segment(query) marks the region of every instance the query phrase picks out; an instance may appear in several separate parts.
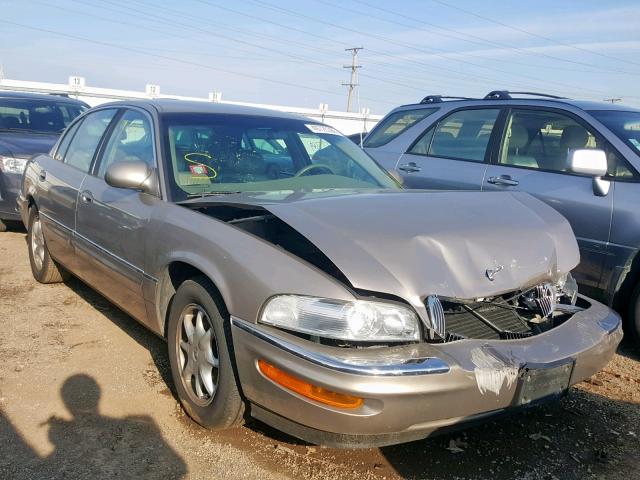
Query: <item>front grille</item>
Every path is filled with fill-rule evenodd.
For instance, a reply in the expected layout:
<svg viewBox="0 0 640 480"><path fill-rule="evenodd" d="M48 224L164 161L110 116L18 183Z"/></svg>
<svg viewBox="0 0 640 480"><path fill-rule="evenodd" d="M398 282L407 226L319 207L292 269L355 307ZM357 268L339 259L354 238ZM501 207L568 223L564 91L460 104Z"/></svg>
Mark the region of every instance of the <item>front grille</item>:
<svg viewBox="0 0 640 480"><path fill-rule="evenodd" d="M530 329L525 321L502 299L494 299L492 303L480 302L469 304L462 304L442 301L445 314L447 332L468 338L485 339L505 339L524 338L531 335Z"/></svg>

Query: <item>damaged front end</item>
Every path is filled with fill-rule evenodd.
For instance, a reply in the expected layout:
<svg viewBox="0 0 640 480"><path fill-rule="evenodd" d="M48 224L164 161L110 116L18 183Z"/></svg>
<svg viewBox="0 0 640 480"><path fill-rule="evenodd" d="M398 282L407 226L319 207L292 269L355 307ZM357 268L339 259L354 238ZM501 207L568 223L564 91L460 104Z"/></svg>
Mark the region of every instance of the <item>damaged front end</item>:
<svg viewBox="0 0 640 480"><path fill-rule="evenodd" d="M475 339L510 340L531 337L557 327L569 319L576 312L586 307L577 304L577 285L571 274L565 274L557 283L546 283L496 296L465 301L432 295L426 298L425 304L430 322L429 328L432 340L446 342L467 339Z"/></svg>

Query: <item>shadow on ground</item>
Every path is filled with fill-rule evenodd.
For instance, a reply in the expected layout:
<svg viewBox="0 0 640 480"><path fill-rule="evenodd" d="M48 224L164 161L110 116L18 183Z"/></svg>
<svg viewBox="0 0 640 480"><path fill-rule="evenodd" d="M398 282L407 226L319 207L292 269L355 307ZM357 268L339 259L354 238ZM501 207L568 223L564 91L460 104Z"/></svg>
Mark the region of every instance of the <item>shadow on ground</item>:
<svg viewBox="0 0 640 480"><path fill-rule="evenodd" d="M51 454L43 458L38 456L13 426L8 418L0 410L0 439L4 452L0 461L0 478L22 479L47 478L159 478L176 479L183 478L187 471L186 463L164 440L160 431L152 418L146 415L117 418L100 415L99 408L101 389L91 376L80 374L67 378L61 387L60 393L69 415L68 419L53 416L39 426L48 428L48 437L54 448Z"/></svg>

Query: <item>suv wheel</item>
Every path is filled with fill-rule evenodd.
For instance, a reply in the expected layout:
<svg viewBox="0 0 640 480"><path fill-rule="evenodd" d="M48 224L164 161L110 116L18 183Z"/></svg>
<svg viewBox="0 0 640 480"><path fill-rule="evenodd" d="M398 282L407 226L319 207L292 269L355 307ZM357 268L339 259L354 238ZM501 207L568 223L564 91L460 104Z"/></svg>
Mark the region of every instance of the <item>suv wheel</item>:
<svg viewBox="0 0 640 480"><path fill-rule="evenodd" d="M626 331L632 339L636 346L636 347L640 348L640 284L638 284L635 289L632 295L627 320Z"/></svg>
<svg viewBox="0 0 640 480"><path fill-rule="evenodd" d="M68 274L60 267L55 262L50 256L43 233L41 221L36 207L31 207L29 214L27 240L30 264L33 276L38 282L46 284L53 283L59 283L68 277Z"/></svg>
<svg viewBox="0 0 640 480"><path fill-rule="evenodd" d="M185 281L178 289L172 302L169 315L168 336L169 357L173 380L180 400L188 415L204 427L215 429L223 429L238 425L243 421L244 403L240 395L233 366L231 338L229 320L221 312L222 303L206 277L197 277Z"/></svg>

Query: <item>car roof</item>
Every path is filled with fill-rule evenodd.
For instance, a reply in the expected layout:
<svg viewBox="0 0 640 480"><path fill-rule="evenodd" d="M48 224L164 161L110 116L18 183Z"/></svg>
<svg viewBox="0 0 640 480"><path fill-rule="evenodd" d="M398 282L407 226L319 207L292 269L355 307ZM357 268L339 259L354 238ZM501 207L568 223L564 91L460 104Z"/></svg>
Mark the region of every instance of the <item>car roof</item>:
<svg viewBox="0 0 640 480"><path fill-rule="evenodd" d="M440 102L407 104L396 108L394 111L402 109L429 108L436 108L442 106L484 106L489 105L493 106L510 105L562 106L570 105L585 111L603 110L608 111L629 111L640 112L639 108L632 107L617 103L577 100L566 98L547 98L531 97L529 98L495 99L466 99L444 100Z"/></svg>
<svg viewBox="0 0 640 480"><path fill-rule="evenodd" d="M65 95L30 93L32 92L6 91L0 91L0 98L10 98L30 100L38 101L41 100L51 101L53 100L63 102L78 104L85 106L87 105L85 102L65 96Z"/></svg>
<svg viewBox="0 0 640 480"><path fill-rule="evenodd" d="M170 99L153 99L149 100L136 100L112 102L100 105L100 107L111 106L121 107L130 106L148 109L153 108L160 114L186 113L201 114L209 113L220 114L245 115L258 116L267 116L276 118L314 121L306 117L270 109L239 105L201 101L193 101Z"/></svg>

